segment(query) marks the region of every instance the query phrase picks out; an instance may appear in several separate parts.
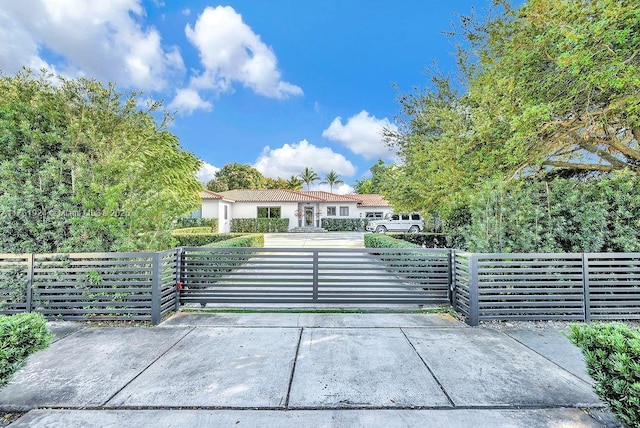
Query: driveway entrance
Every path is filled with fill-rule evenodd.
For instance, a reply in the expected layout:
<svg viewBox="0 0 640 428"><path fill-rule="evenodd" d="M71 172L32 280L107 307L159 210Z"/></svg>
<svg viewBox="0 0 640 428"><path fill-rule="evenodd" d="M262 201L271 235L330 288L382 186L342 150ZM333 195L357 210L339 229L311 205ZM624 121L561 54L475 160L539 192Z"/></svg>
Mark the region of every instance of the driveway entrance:
<svg viewBox="0 0 640 428"><path fill-rule="evenodd" d="M241 248L225 249L196 247L183 249L181 280L183 287L180 298L182 304L267 305L279 307L291 307L291 305L348 307L378 305L412 305L414 309L421 305L449 303L449 250L401 249L363 249L363 233L323 234L272 234L265 236L265 248Z"/></svg>

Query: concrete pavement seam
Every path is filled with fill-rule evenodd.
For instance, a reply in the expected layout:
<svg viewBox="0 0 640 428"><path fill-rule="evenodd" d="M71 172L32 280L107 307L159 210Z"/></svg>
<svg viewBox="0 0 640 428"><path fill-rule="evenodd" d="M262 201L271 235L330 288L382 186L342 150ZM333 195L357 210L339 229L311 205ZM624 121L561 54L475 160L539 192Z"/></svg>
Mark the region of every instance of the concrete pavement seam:
<svg viewBox="0 0 640 428"><path fill-rule="evenodd" d="M507 333L509 332L505 332L499 331L504 335L520 344L530 350L539 355L543 358L556 366L573 377L578 380L582 383L589 386L589 387L593 388L592 385L582 379L573 373L567 370L563 367L548 358L543 354L519 340L515 337Z"/></svg>
<svg viewBox="0 0 640 428"><path fill-rule="evenodd" d="M74 411L93 410L116 411L157 410L230 410L245 411L249 410L270 411L280 411L284 412L306 410L326 411L339 410L443 410L451 411L462 410L510 410L514 411L525 410L545 410L564 409L575 410L585 412L585 409L596 410L603 409L599 407L590 407L559 405L550 405L546 406L532 405L504 405L480 405L476 406L464 405L454 407L450 406L425 406L409 405L377 406L373 405L369 406L295 406L286 409L280 406L168 406L138 406L134 405L120 406L88 406L76 407L47 405L46 407L38 407L30 410L70 410Z"/></svg>
<svg viewBox="0 0 640 428"><path fill-rule="evenodd" d="M289 381L287 393L284 405L284 409L288 409L290 397L291 390L295 373L295 370L299 352L304 327L300 327L298 340L295 353Z"/></svg>
<svg viewBox="0 0 640 428"><path fill-rule="evenodd" d="M193 332L197 327L193 327L189 330L172 345L163 352L134 376L134 377L127 382L104 402L101 407L105 408L106 404L111 400L124 389L134 381L154 364L167 353L180 343L184 338Z"/></svg>
<svg viewBox="0 0 640 428"><path fill-rule="evenodd" d="M417 350L414 345L408 337L405 332L403 328L400 328L400 330L410 346L422 362L436 382L438 386L441 390L447 399L451 404L456 409L456 405L445 389L442 384L438 378Z"/></svg>

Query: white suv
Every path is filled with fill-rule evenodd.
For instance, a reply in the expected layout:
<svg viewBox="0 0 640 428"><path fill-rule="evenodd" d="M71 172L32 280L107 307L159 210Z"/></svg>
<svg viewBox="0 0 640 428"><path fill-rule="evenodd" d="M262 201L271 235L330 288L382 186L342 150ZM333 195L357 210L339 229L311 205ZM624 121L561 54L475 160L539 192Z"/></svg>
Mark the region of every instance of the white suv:
<svg viewBox="0 0 640 428"><path fill-rule="evenodd" d="M388 215L384 220L376 220L368 222L366 229L368 231L374 231L378 233L384 233L388 231L399 232L421 232L424 228L424 223L420 213L401 213Z"/></svg>

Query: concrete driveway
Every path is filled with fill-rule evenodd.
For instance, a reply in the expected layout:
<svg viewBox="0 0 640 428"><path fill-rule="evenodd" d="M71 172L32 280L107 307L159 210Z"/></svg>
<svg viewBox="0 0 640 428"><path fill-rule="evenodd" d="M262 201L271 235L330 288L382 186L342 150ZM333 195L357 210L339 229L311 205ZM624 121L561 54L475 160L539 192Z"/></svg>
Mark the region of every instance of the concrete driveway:
<svg viewBox="0 0 640 428"><path fill-rule="evenodd" d="M276 248L280 247L289 248L364 248L364 232L328 232L326 233L280 233L264 234L266 248Z"/></svg>
<svg viewBox="0 0 640 428"><path fill-rule="evenodd" d="M304 314L234 313L200 314L180 313L154 328L87 328L81 324L52 324L58 338L51 347L30 357L28 363L0 393L0 409L30 411L13 425L17 427L64 426L100 427L107 426L316 426L320 427L363 426L393 427L397 426L500 427L602 426L586 412L603 407L585 374L584 361L575 347L557 330L541 330L529 334L516 331L501 332L485 328L470 328L445 314Z"/></svg>

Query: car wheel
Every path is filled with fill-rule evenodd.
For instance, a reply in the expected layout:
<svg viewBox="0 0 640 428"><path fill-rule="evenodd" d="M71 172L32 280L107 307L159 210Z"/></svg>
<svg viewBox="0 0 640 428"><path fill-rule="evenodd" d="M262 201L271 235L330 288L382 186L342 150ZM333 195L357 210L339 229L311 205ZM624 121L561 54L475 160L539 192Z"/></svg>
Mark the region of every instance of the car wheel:
<svg viewBox="0 0 640 428"><path fill-rule="evenodd" d="M386 227L382 226L378 226L375 231L377 232L375 233L385 233L387 231Z"/></svg>
<svg viewBox="0 0 640 428"><path fill-rule="evenodd" d="M414 225L410 227L409 232L412 233L416 233L420 231L419 226L415 225Z"/></svg>

